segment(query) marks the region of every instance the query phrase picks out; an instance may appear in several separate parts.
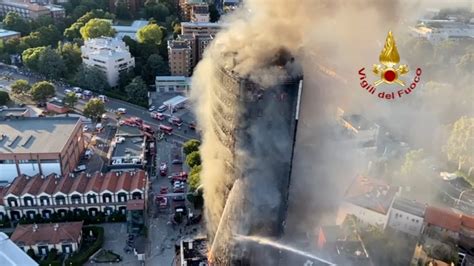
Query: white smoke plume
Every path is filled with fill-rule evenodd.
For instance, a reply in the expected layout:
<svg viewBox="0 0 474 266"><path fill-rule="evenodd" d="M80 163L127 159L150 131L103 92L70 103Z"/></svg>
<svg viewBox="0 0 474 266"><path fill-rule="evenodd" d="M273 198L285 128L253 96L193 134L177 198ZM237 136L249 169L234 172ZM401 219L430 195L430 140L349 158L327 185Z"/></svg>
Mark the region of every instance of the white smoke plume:
<svg viewBox="0 0 474 266"><path fill-rule="evenodd" d="M398 45L406 35L407 27L413 24L418 15L427 4L421 1L363 0L348 1L344 0L247 0L239 10L221 19L226 28L219 33L208 48L202 60L195 69L191 93L195 103L195 111L202 134L201 158L203 162L202 181L204 192L206 224L211 236L215 235L234 178L226 173L226 161L233 161L232 155L218 140L212 128L212 110L214 102L223 100L219 97L222 86L217 74L222 65L242 77L247 77L264 87L275 84L282 75L280 68L271 68L267 65L274 60L275 55L283 48L290 52L301 65L304 76L304 90L301 108L302 115L298 134L291 188L288 230L297 230L305 227L311 230L323 219L330 216L340 200L342 191L358 170L363 159L352 153L348 149L330 140L331 134L326 127L333 122L336 107L340 106L365 113L380 107L384 113L378 112L370 117L390 117L396 120L400 112L410 112L407 107L375 98L359 87L357 72L361 67L376 64L388 30L393 31ZM253 186L248 191L248 198L253 198L266 190ZM255 134L259 139L272 138L272 132L260 132ZM242 111L235 106L235 117ZM295 67L294 72L302 71ZM256 158L246 158L250 161Z"/></svg>

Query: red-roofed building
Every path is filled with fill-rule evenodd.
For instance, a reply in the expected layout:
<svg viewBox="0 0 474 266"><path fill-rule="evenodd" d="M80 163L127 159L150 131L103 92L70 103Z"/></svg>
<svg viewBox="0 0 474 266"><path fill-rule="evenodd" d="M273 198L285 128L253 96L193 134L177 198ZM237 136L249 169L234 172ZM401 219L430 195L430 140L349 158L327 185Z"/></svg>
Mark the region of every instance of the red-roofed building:
<svg viewBox="0 0 474 266"><path fill-rule="evenodd" d="M347 190L344 197L344 201L339 208L337 220L337 224L341 224L348 214L352 214L362 221L368 224L385 228L387 224L390 210L395 198L399 191L399 187L389 185L382 181L361 176L357 176Z"/></svg>
<svg viewBox="0 0 474 266"><path fill-rule="evenodd" d="M466 249L466 250L470 250L474 255L474 216L465 215L463 214L461 218L461 226L459 236L459 245Z"/></svg>
<svg viewBox="0 0 474 266"><path fill-rule="evenodd" d="M15 229L10 239L18 246L25 251L26 251L32 248L36 255L47 255L50 250L54 248L60 253L67 253L69 254L74 252L78 249L82 239L82 231L83 221L78 222L73 222L49 224L19 224Z"/></svg>
<svg viewBox="0 0 474 266"><path fill-rule="evenodd" d="M461 220L462 214L450 209L431 206L426 208L424 222L424 234L430 236L438 236L449 237L454 240L458 240L459 236L459 232L461 228Z"/></svg>
<svg viewBox="0 0 474 266"><path fill-rule="evenodd" d="M21 176L15 178L11 185L0 191L4 195L0 198L5 204L5 212L12 219L17 220L25 215L32 219L36 214L40 214L45 218L49 218L52 213L59 213L62 217L69 211L77 212L80 210L87 211L89 215L95 216L99 212L103 212L108 215L115 211L119 211L125 214L127 201L133 199L145 199L148 186L148 178L146 172L140 170L136 172L110 172L106 174L101 173L89 174L82 173L77 176L71 175L65 177L61 177L54 174L45 177L38 175L33 177Z"/></svg>

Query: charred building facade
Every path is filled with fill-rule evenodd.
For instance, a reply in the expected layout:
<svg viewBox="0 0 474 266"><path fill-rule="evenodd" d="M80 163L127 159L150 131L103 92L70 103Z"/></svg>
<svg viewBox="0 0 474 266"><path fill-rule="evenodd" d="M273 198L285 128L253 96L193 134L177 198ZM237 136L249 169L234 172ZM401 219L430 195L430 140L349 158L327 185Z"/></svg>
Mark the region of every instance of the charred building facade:
<svg viewBox="0 0 474 266"><path fill-rule="evenodd" d="M264 257L275 257L274 250L268 254L262 254L262 250L258 250L248 245L231 240L236 235L255 235L269 237L278 237L283 233L286 218L287 202L292 166L293 150L298 118L300 96L302 92L302 76L291 76L289 69L295 67L293 58L281 54L270 65L280 74L272 84L265 87L249 78L243 78L225 68L217 69L220 88L213 91L216 95L212 108L212 128L219 142L227 149L230 156L223 160L229 180L234 180L229 192L223 213L216 232L210 232L210 239L214 239L211 251L212 260L218 265L263 265L260 260Z"/></svg>

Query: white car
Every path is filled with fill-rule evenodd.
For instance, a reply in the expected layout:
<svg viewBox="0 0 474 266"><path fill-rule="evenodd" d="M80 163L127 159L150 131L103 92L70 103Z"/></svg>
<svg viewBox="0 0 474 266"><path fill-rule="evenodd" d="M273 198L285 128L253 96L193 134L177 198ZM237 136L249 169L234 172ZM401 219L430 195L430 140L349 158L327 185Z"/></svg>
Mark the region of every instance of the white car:
<svg viewBox="0 0 474 266"><path fill-rule="evenodd" d="M82 93L76 93L75 95L77 99L82 99L83 97Z"/></svg>
<svg viewBox="0 0 474 266"><path fill-rule="evenodd" d="M77 93L81 93L82 91L82 89L78 87L74 87L73 90L73 91Z"/></svg>
<svg viewBox="0 0 474 266"><path fill-rule="evenodd" d="M155 106L151 106L148 110L150 111L148 112L152 112L157 108Z"/></svg>
<svg viewBox="0 0 474 266"><path fill-rule="evenodd" d="M126 114L126 109L124 108L118 108L117 111L118 114Z"/></svg>
<svg viewBox="0 0 474 266"><path fill-rule="evenodd" d="M64 94L68 94L72 92L70 89L65 89L64 92Z"/></svg>

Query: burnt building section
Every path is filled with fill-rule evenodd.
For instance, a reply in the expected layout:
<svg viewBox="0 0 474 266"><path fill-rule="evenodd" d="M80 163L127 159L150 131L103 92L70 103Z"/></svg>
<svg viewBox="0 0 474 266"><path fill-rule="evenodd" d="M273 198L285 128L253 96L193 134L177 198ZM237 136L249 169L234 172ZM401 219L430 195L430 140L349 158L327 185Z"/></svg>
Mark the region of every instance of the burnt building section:
<svg viewBox="0 0 474 266"><path fill-rule="evenodd" d="M212 108L212 127L219 142L228 150L229 156L223 160L229 179L235 181L230 187L226 203L216 232L210 232L210 239L214 239L211 250L211 259L219 265L269 265L267 258L275 258L274 251L255 249L250 245L233 240L235 235L253 235L276 238L283 233L287 207L287 202L292 164L294 141L296 134L299 104L299 97L302 91L302 77L290 75L295 63L289 55L283 52L278 54L267 66L275 77L272 85L265 87L247 77L242 77L224 67L217 70L220 87L213 91L215 98Z"/></svg>
<svg viewBox="0 0 474 266"><path fill-rule="evenodd" d="M179 245L175 245L175 253L177 254L176 259L176 266L201 266L208 265L207 255L208 251L208 245L206 237L197 237L199 238L181 240Z"/></svg>

